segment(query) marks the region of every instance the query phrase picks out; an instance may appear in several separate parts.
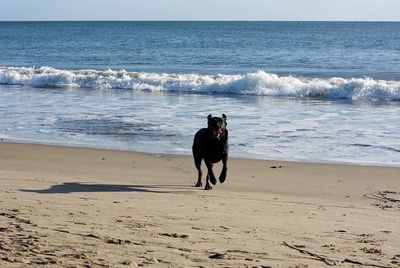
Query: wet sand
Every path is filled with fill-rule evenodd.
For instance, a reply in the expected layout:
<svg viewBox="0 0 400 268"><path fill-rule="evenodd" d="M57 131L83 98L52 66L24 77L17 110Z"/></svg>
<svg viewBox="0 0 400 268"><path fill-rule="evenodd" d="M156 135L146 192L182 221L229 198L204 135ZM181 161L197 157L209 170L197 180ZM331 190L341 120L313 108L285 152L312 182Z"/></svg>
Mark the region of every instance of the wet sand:
<svg viewBox="0 0 400 268"><path fill-rule="evenodd" d="M210 191L194 188L196 173L191 156L156 155L118 151L25 144L0 143L0 267L133 267L138 266L161 267L321 267L328 266L349 267L400 267L400 168L340 165L254 160L230 159L227 182L217 185ZM219 174L220 164L214 170Z"/></svg>

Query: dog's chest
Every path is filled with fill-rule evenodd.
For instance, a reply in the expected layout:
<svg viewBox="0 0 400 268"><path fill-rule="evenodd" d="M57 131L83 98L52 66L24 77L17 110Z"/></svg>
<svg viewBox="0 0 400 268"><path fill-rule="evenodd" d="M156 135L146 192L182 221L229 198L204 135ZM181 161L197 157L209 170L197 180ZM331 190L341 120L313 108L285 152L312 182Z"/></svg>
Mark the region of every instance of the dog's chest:
<svg viewBox="0 0 400 268"><path fill-rule="evenodd" d="M213 141L210 143L209 144L207 152L208 155L214 163L220 161L224 152L225 144L225 142L217 141Z"/></svg>

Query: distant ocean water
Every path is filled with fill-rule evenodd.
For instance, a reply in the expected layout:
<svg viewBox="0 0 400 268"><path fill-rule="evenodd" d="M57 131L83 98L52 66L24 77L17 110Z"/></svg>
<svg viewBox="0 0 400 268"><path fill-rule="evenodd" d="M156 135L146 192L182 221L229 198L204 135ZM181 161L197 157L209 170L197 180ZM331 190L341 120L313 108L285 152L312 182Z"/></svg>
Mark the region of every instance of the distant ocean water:
<svg viewBox="0 0 400 268"><path fill-rule="evenodd" d="M206 127L206 115L227 113L232 153L236 157L368 164L400 166L400 23L387 22L0 22L0 136L5 140L133 150L158 153L177 153L190 154L193 135L198 128Z"/></svg>

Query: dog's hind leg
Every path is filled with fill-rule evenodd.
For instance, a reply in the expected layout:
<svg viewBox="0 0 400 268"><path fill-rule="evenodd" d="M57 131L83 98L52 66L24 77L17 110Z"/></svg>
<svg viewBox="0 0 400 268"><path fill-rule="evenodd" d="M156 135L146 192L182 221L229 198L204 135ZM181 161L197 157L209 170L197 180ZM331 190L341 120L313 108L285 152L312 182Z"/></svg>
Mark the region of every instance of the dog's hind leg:
<svg viewBox="0 0 400 268"><path fill-rule="evenodd" d="M198 179L196 184L195 187L202 187L202 181L201 183L202 177L202 173L201 166L202 158L198 156L195 156L194 154L194 158L195 166L198 172Z"/></svg>

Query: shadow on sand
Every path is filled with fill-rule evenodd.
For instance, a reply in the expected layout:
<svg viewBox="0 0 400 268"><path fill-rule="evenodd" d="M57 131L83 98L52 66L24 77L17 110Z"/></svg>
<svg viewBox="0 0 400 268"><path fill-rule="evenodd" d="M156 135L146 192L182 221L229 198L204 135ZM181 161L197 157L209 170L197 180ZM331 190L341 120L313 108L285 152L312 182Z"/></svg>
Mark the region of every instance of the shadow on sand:
<svg viewBox="0 0 400 268"><path fill-rule="evenodd" d="M138 192L161 193L180 193L189 192L193 191L193 187L187 187L180 185L127 185L105 184L98 184L82 183L73 182L69 183L65 183L59 184L54 185L47 189L40 190L28 189L19 189L23 192L28 192L44 194L56 194L58 193L63 194L81 192Z"/></svg>

